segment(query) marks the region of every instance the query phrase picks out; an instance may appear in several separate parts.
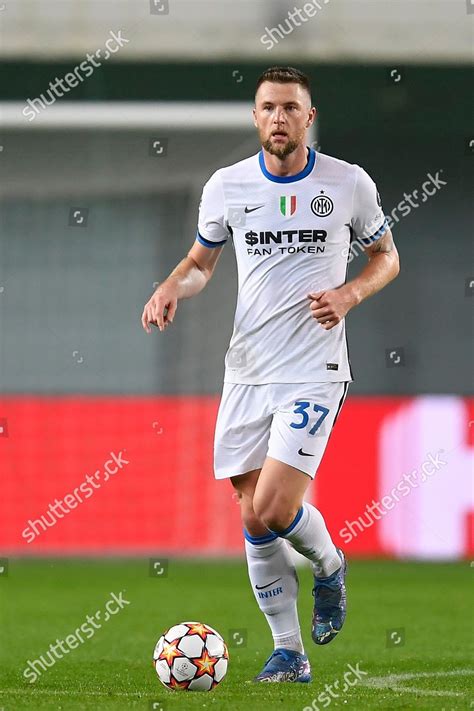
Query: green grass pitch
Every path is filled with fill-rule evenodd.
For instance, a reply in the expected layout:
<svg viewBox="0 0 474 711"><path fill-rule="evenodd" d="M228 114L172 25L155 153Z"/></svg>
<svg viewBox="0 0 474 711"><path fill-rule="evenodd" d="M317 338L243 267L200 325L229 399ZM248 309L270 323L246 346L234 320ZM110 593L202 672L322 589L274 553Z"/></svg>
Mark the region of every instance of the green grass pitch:
<svg viewBox="0 0 474 711"><path fill-rule="evenodd" d="M318 648L310 640L310 624L312 600L310 570L300 569L300 616L306 647L313 668L312 684L253 684L248 681L258 672L272 648L269 631L249 588L245 564L241 561L170 561L165 576L150 577L148 559L124 560L10 559L8 576L0 576L0 602L1 664L0 709L10 711L54 709L106 711L110 709L244 711L331 709L423 709L446 711L474 708L472 580L474 569L469 563L449 564L408 563L381 561L351 561L348 576L348 617L342 634L328 646ZM202 621L218 629L229 643L230 661L227 678L212 692L169 692L159 683L151 662L154 645L161 633L172 624L191 619ZM112 592L130 603L44 673L32 684L22 676L27 662L46 652L55 639L64 639L97 611L103 609ZM350 664L364 673L345 694L341 689ZM324 702L317 698L329 686Z"/></svg>

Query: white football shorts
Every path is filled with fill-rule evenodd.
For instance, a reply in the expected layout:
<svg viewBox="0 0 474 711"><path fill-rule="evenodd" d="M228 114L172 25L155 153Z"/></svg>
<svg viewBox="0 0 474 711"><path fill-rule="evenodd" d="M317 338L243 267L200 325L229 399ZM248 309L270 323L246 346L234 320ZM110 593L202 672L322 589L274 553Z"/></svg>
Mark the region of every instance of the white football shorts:
<svg viewBox="0 0 474 711"><path fill-rule="evenodd" d="M243 474L262 467L267 456L293 466L314 478L322 458L332 429L346 397L349 382L278 383L255 385L230 383L224 382L216 425L214 441L214 472L216 480Z"/></svg>

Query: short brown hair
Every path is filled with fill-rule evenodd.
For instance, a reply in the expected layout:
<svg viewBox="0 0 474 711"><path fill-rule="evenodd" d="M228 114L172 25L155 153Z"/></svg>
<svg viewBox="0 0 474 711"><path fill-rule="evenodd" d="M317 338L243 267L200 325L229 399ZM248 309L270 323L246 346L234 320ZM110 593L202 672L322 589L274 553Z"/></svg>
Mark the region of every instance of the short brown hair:
<svg viewBox="0 0 474 711"><path fill-rule="evenodd" d="M309 77L296 68L288 66L274 66L265 70L260 76L256 85L256 92L257 92L261 84L267 81L269 82L282 83L296 83L302 85L307 91L311 98L311 91Z"/></svg>

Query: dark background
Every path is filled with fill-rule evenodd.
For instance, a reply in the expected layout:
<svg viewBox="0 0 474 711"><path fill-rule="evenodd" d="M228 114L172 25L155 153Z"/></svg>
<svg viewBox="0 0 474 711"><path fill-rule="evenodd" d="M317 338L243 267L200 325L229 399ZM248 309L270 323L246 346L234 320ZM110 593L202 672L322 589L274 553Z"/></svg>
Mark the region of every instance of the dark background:
<svg viewBox="0 0 474 711"><path fill-rule="evenodd" d="M146 337L140 323L141 310L156 281L162 281L193 244L201 186L215 169L258 151L257 137L237 131L180 132L168 126L168 155L160 161L148 156L150 130L3 130L1 166L3 187L0 248L0 316L1 320L0 385L5 393L33 393L219 393L222 385L223 361L231 331L236 294L236 269L232 246L227 246L209 287L195 299L180 303L172 329ZM318 141L320 151L362 165L377 183L387 215L431 174L448 183L392 228L401 257L401 273L394 283L350 313L347 321L351 360L355 376L353 394L472 393L473 332L472 327L473 231L472 186L472 69L454 66L409 66L397 69L400 79L395 81L388 66L297 64L312 77L314 103L319 110ZM235 63L146 63L105 64L67 97L72 101L203 101L252 101L255 81L266 64L239 64L242 82L231 81ZM42 94L53 76L63 76L75 63L2 62L2 100L22 101ZM69 210L78 206L88 209L87 227L69 227ZM404 367L390 368L385 351L403 348ZM366 258L362 255L352 261L350 274L357 273Z"/></svg>

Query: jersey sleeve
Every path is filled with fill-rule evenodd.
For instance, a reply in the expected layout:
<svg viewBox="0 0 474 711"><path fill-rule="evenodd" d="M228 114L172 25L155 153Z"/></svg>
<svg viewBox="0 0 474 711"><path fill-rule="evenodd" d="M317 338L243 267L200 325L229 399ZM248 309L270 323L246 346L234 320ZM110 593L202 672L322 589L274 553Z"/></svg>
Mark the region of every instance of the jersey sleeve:
<svg viewBox="0 0 474 711"><path fill-rule="evenodd" d="M198 228L196 238L204 246L212 248L224 245L229 237L229 232L225 218L225 202L221 176L216 171L204 186L199 209Z"/></svg>
<svg viewBox="0 0 474 711"><path fill-rule="evenodd" d="M379 193L375 184L371 177L361 167L356 165L356 181L354 189L352 228L357 239L365 245L369 246L375 241L381 238L388 229L388 222L383 212Z"/></svg>

